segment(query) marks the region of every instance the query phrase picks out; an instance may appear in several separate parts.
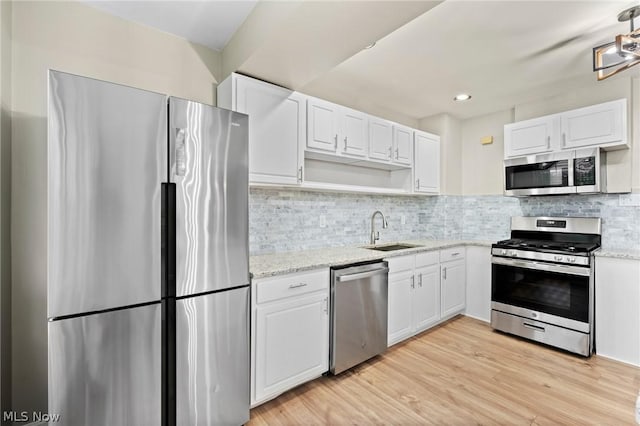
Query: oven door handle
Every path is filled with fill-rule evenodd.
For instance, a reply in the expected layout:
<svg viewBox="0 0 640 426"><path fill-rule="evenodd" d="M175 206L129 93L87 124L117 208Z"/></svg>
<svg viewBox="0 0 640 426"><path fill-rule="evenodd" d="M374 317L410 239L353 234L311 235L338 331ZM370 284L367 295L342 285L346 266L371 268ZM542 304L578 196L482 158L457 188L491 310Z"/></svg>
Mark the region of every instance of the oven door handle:
<svg viewBox="0 0 640 426"><path fill-rule="evenodd" d="M535 270L541 270L551 272L588 277L590 274L590 268L557 264L546 263L533 261L518 260L507 258L492 256L492 264L495 264L507 266L511 266Z"/></svg>

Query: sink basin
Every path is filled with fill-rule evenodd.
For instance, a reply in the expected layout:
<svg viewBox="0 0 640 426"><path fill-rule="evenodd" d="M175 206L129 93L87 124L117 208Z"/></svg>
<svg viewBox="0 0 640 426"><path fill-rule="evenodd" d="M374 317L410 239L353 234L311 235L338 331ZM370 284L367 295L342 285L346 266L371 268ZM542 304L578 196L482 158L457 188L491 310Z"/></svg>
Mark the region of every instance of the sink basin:
<svg viewBox="0 0 640 426"><path fill-rule="evenodd" d="M371 247L366 247L367 249L388 252L386 251L391 251L420 247L419 245L403 244L389 244L387 245L383 245Z"/></svg>

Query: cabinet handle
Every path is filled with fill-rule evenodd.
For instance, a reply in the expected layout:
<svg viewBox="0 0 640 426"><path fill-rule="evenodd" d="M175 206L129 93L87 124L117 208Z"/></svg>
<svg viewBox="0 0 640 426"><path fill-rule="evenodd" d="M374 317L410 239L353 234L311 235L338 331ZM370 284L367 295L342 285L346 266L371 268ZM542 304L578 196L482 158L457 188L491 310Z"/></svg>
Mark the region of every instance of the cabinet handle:
<svg viewBox="0 0 640 426"><path fill-rule="evenodd" d="M396 160L399 159L399 148L396 148L395 152L396 154Z"/></svg>
<svg viewBox="0 0 640 426"><path fill-rule="evenodd" d="M460 255L460 252L455 252L450 254L452 255L450 256L456 256Z"/></svg>
<svg viewBox="0 0 640 426"><path fill-rule="evenodd" d="M307 283L302 282L297 284L292 284L288 287L291 289L299 288L302 287L307 286Z"/></svg>
<svg viewBox="0 0 640 426"><path fill-rule="evenodd" d="M419 278L419 286L422 287L423 281L423 275L424 274L420 273Z"/></svg>
<svg viewBox="0 0 640 426"><path fill-rule="evenodd" d="M447 277L447 267L443 267L443 279L445 279L446 281Z"/></svg>
<svg viewBox="0 0 640 426"><path fill-rule="evenodd" d="M547 137L547 148L549 148L551 143L551 137L549 134Z"/></svg>
<svg viewBox="0 0 640 426"><path fill-rule="evenodd" d="M563 143L563 147L566 147L566 133L563 133L562 135Z"/></svg>
<svg viewBox="0 0 640 426"><path fill-rule="evenodd" d="M419 189L420 187L420 183L419 185L420 179L416 179L416 183L415 185L416 189Z"/></svg>
<svg viewBox="0 0 640 426"><path fill-rule="evenodd" d="M388 158L391 159L392 157L392 147L390 146L388 150L389 150L389 153Z"/></svg>
<svg viewBox="0 0 640 426"><path fill-rule="evenodd" d="M334 142L335 148L337 151L338 145L338 134L336 133L334 137Z"/></svg>
<svg viewBox="0 0 640 426"><path fill-rule="evenodd" d="M303 180L303 168L301 165L298 170L298 181L300 184Z"/></svg>
<svg viewBox="0 0 640 426"><path fill-rule="evenodd" d="M415 289L415 277L413 276L411 276L411 288L414 289Z"/></svg>
<svg viewBox="0 0 640 426"><path fill-rule="evenodd" d="M328 298L325 297L324 302L324 310L323 308L324 313L328 314Z"/></svg>

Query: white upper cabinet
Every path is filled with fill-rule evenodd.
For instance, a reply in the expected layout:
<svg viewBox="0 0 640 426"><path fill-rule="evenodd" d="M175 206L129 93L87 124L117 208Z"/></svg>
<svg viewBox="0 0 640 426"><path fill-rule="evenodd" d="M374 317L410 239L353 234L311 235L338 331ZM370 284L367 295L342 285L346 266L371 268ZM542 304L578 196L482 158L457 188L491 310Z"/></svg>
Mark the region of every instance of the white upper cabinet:
<svg viewBox="0 0 640 426"><path fill-rule="evenodd" d="M414 192L425 193L438 194L440 190L440 137L428 133L415 131L414 164Z"/></svg>
<svg viewBox="0 0 640 426"><path fill-rule="evenodd" d="M597 145L603 147L627 147L627 103L626 99L619 100L591 106L570 111L561 114L562 144L562 149L571 149Z"/></svg>
<svg viewBox="0 0 640 426"><path fill-rule="evenodd" d="M368 116L361 112L343 107L343 112L341 115L341 133L342 141L338 141L340 142L343 154L358 157L367 157L368 133Z"/></svg>
<svg viewBox="0 0 640 426"><path fill-rule="evenodd" d="M355 157L367 157L367 124L368 118L366 114L315 98L308 98L307 104L308 122L307 149L317 151Z"/></svg>
<svg viewBox="0 0 640 426"><path fill-rule="evenodd" d="M411 165L413 157L413 129L404 126L394 125L393 128L393 142L394 146L393 161L399 164Z"/></svg>
<svg viewBox="0 0 640 426"><path fill-rule="evenodd" d="M233 73L217 87L218 106L240 112L249 115L249 177L251 183L298 185L302 179L302 165L303 159L301 147L305 137L306 122L305 105L305 98L300 94L284 88Z"/></svg>
<svg viewBox="0 0 640 426"><path fill-rule="evenodd" d="M554 116L547 116L533 119L505 125L504 134L504 154L505 158L548 152L554 150L554 144L557 143L559 122L558 118Z"/></svg>
<svg viewBox="0 0 640 426"><path fill-rule="evenodd" d="M335 153L338 145L338 119L340 106L329 102L314 98L309 98L307 102L307 117L308 123L307 148Z"/></svg>
<svg viewBox="0 0 640 426"><path fill-rule="evenodd" d="M628 148L627 107L627 98L564 112L505 125L504 130L504 157L507 158L587 147L599 147L607 150Z"/></svg>
<svg viewBox="0 0 640 426"><path fill-rule="evenodd" d="M369 122L369 158L385 161L391 161L393 148L393 125L389 121L373 117L370 117Z"/></svg>

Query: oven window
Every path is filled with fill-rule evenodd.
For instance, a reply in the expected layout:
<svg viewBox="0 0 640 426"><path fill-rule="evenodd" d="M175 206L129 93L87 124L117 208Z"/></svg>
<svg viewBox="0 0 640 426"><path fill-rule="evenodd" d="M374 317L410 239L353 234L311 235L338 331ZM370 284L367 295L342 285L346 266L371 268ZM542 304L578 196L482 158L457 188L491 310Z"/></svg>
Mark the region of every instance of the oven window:
<svg viewBox="0 0 640 426"><path fill-rule="evenodd" d="M492 301L508 304L579 321L588 322L589 290L589 277L537 270L504 265L492 264Z"/></svg>
<svg viewBox="0 0 640 426"><path fill-rule="evenodd" d="M506 186L507 190L538 188L560 187L564 187L568 186L569 170L569 160L559 160L553 161L507 167L505 168Z"/></svg>

